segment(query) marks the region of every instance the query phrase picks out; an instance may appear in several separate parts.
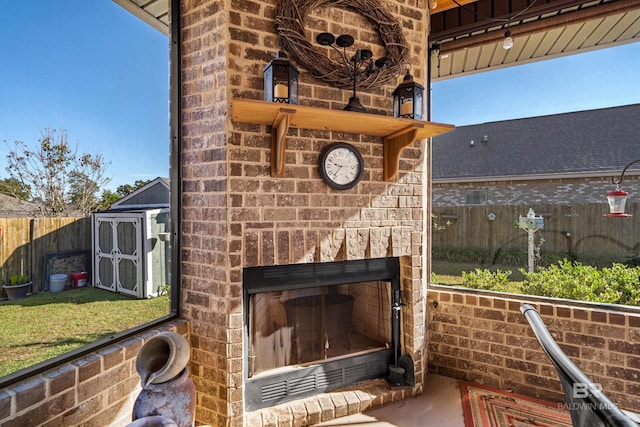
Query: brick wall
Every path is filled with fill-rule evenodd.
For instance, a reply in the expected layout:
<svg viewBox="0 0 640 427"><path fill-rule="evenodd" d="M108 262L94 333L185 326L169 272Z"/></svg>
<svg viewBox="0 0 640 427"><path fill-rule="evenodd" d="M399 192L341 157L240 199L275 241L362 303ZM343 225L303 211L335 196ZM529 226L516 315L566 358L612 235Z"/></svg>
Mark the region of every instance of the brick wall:
<svg viewBox="0 0 640 427"><path fill-rule="evenodd" d="M601 383L604 391L611 400L623 408L635 411L640 411L640 356L640 309L634 308L617 309L600 305L539 298L437 287L432 287L428 294L429 372L481 383L551 401L564 402L560 384L556 372L541 348L519 308L524 303L529 303L537 309L554 338L572 361L594 382Z"/></svg>
<svg viewBox="0 0 640 427"><path fill-rule="evenodd" d="M596 178L524 180L499 182L491 181L472 183L433 183L433 207L466 206L466 194L468 190L485 190L487 196L486 205L542 204L558 204L562 205L586 203L598 203L607 204L606 192L615 189L615 185L611 183L611 177L598 177ZM627 176L620 187L629 193L631 198L637 198L640 193L640 179L635 176Z"/></svg>
<svg viewBox="0 0 640 427"><path fill-rule="evenodd" d="M183 0L183 125L182 312L192 327L192 351L191 371L198 390L197 422L212 425L241 425L245 420L271 425L293 422L301 426L316 416L294 403L281 410L243 414L242 275L243 267L333 261L383 256L401 256L402 285L407 297L404 333L405 350L416 360L417 391L421 390L425 339L425 279L428 275L425 240L426 172L423 166L423 142L403 150L398 180L394 183L383 182L382 139L335 132L291 129L286 143L285 178L270 177L271 133L269 127L230 121L234 98L263 99L263 68L280 48L275 26L275 1L243 1ZM357 187L346 191L333 191L322 182L316 167L321 148L334 141L346 141L357 147L365 161L365 175ZM370 48L378 57L382 49L371 23L357 13L334 7L321 7L310 12L305 21L309 41L320 31L354 34L356 48ZM399 20L409 43L412 72L418 81L425 81L428 8L425 0L382 2ZM347 90L339 90L311 77L298 63L300 104L325 108L342 109L352 94ZM361 101L372 112L391 114L393 85L358 93ZM323 402L322 418L343 415L358 408L343 398L331 399L331 409ZM278 412L282 419L273 419Z"/></svg>
<svg viewBox="0 0 640 427"><path fill-rule="evenodd" d="M173 331L188 337L188 324L184 321L173 321L156 330L145 332L109 347L23 381L0 391L0 425L5 427L64 426L123 426L131 422L133 404L140 391L140 380L135 367L135 361L139 351L145 341L162 331Z"/></svg>

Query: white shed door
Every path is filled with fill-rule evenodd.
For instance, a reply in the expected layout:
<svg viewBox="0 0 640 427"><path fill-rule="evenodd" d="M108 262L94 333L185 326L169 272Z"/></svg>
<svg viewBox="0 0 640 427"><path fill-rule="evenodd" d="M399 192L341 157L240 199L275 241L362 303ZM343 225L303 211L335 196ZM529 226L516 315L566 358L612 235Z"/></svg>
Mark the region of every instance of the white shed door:
<svg viewBox="0 0 640 427"><path fill-rule="evenodd" d="M95 256L96 275L95 284L98 288L129 294L142 299L143 283L143 275L141 259L142 247L141 233L142 229L142 215L129 214L125 217L96 217L94 233L96 237Z"/></svg>

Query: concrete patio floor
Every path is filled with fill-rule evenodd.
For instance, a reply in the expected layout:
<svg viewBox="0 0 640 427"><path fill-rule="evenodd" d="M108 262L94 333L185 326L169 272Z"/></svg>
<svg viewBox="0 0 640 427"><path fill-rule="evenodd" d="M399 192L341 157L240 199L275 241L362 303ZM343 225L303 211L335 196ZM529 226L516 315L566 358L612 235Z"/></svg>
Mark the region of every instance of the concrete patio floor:
<svg viewBox="0 0 640 427"><path fill-rule="evenodd" d="M438 375L429 375L426 380L424 393L414 398L408 399L361 413L321 423L315 425L320 427L339 426L394 427L464 427L464 420L461 400L460 381Z"/></svg>

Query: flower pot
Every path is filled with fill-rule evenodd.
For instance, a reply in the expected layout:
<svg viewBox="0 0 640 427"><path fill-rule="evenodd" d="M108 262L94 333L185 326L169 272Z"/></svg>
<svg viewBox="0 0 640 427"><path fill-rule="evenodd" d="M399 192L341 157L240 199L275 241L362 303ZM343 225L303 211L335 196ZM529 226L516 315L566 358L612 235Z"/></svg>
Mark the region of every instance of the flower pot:
<svg viewBox="0 0 640 427"><path fill-rule="evenodd" d="M31 281L26 283L17 285L3 285L3 288L5 291L9 300L16 300L24 298L28 295L32 283Z"/></svg>

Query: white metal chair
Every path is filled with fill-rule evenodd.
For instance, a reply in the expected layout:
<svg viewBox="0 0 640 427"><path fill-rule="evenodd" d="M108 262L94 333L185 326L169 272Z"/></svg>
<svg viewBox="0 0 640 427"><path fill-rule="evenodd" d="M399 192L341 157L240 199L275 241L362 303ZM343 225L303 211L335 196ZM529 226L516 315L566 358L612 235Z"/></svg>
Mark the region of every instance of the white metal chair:
<svg viewBox="0 0 640 427"><path fill-rule="evenodd" d="M543 349L557 370L565 394L565 401L571 414L573 427L638 427L640 423L640 415L621 410L602 392L600 387L591 381L563 352L549 332L538 312L530 304L523 304L520 309L530 326Z"/></svg>

